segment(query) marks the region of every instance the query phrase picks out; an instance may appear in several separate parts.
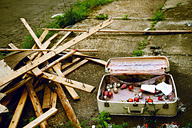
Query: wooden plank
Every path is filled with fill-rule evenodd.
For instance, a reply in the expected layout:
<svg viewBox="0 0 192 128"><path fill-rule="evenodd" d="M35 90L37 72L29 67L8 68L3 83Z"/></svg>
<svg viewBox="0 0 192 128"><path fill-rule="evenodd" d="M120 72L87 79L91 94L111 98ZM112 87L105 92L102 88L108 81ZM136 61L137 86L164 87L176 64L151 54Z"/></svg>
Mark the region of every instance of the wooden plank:
<svg viewBox="0 0 192 128"><path fill-rule="evenodd" d="M43 90L45 86L43 85L40 86L35 89L36 94L37 93L42 90Z"/></svg>
<svg viewBox="0 0 192 128"><path fill-rule="evenodd" d="M48 49L9 49L3 48L5 49L0 48L0 51L39 51L37 52L42 51L52 51L54 50Z"/></svg>
<svg viewBox="0 0 192 128"><path fill-rule="evenodd" d="M79 96L73 88L66 86L64 87L66 88L73 99L74 100L78 100L81 98ZM58 65L54 65L56 66L53 66L53 68L58 75L58 76L63 77L64 77L64 76L60 69Z"/></svg>
<svg viewBox="0 0 192 128"><path fill-rule="evenodd" d="M35 41L37 45L39 48L43 46L42 45L40 41L31 28L24 18L20 18L20 19L23 23L24 25L27 29Z"/></svg>
<svg viewBox="0 0 192 128"><path fill-rule="evenodd" d="M73 59L71 63L67 63L62 65L61 70L65 69L66 68L79 61L81 58L75 58L74 61Z"/></svg>
<svg viewBox="0 0 192 128"><path fill-rule="evenodd" d="M11 43L7 45L13 49L19 49L12 43Z"/></svg>
<svg viewBox="0 0 192 128"><path fill-rule="evenodd" d="M96 87L87 84L83 84L83 83L68 79L58 76L44 72L43 71L43 75L40 77L46 78L44 79L48 79L50 80L64 85L78 89L83 91L91 93L95 88Z"/></svg>
<svg viewBox="0 0 192 128"><path fill-rule="evenodd" d="M55 92L51 92L51 106L55 108L56 108L57 98L57 93Z"/></svg>
<svg viewBox="0 0 192 128"><path fill-rule="evenodd" d="M35 111L36 116L38 117L42 115L43 113L39 100L36 94L32 84L33 83L29 82L27 83L26 84L26 85L30 98ZM45 121L41 123L40 126L42 128L47 128L48 127L48 123Z"/></svg>
<svg viewBox="0 0 192 128"><path fill-rule="evenodd" d="M82 61L74 65L70 68L67 70L63 72L64 77L65 76L78 68L88 62L88 60L82 60Z"/></svg>
<svg viewBox="0 0 192 128"><path fill-rule="evenodd" d="M69 32L63 36L51 49L54 49L64 41L72 32Z"/></svg>
<svg viewBox="0 0 192 128"><path fill-rule="evenodd" d="M20 99L15 111L9 126L9 128L16 128L18 123L23 110L24 106L25 105L28 93L26 88L25 88Z"/></svg>
<svg viewBox="0 0 192 128"><path fill-rule="evenodd" d="M97 32L108 33L166 33L164 34L171 33L192 33L192 30L152 30L148 31L140 30L124 30L126 31L120 30L100 30ZM82 29L56 29L48 28L48 30L53 31L66 31L71 32L69 31L78 32L85 32L88 30ZM45 29L44 27L43 30Z"/></svg>
<svg viewBox="0 0 192 128"><path fill-rule="evenodd" d="M36 127L41 123L46 120L53 115L58 111L56 108L52 108L50 109L40 116L22 128L35 128Z"/></svg>
<svg viewBox="0 0 192 128"><path fill-rule="evenodd" d="M99 52L99 50L95 49L74 49L77 50L79 52ZM73 49L66 49L65 51L69 52L70 51Z"/></svg>
<svg viewBox="0 0 192 128"><path fill-rule="evenodd" d="M49 31L48 29L45 29L41 36L39 37L39 41L42 42L45 38Z"/></svg>
<svg viewBox="0 0 192 128"><path fill-rule="evenodd" d="M101 24L103 25L99 25L92 28L88 31L84 33L79 36L78 36L71 40L54 50L54 52L50 52L35 60L33 62L26 65L12 73L6 76L1 79L0 80L0 86L1 86L16 78L30 70L34 68L51 58L60 53L66 49L72 46L81 41L89 36L93 34L99 30L105 27L113 22L113 20L106 20L106 21Z"/></svg>
<svg viewBox="0 0 192 128"><path fill-rule="evenodd" d="M91 60L92 61L100 64L105 66L107 63L107 62L103 60L90 58L86 58L87 60Z"/></svg>
<svg viewBox="0 0 192 128"><path fill-rule="evenodd" d="M72 50L72 51L66 54L52 62L46 66L41 69L43 71L44 71L52 67L58 63L62 60L63 60L74 54L76 51L77 50Z"/></svg>
<svg viewBox="0 0 192 128"><path fill-rule="evenodd" d="M56 91L60 100L65 111L70 121L72 121L76 127L81 128L79 121L76 116L74 111L73 110L72 106L70 105L69 101L66 96L60 84L58 83L56 83L57 87L58 87Z"/></svg>
<svg viewBox="0 0 192 128"><path fill-rule="evenodd" d="M51 108L51 91L46 85L44 89L44 93L43 102L42 109L46 109Z"/></svg>

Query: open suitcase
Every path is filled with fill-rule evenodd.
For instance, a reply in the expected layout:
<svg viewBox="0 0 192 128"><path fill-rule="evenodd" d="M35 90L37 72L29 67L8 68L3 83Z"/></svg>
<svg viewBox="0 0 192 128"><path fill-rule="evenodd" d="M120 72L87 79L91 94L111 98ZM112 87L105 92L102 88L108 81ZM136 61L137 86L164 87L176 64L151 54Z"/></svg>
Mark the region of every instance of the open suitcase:
<svg viewBox="0 0 192 128"><path fill-rule="evenodd" d="M103 111L108 112L112 115L119 115L142 116L153 116L172 117L177 114L177 93L174 81L172 75L168 74L169 68L169 63L167 58L163 56L159 57L151 56L153 57L135 57L117 58L113 58L109 59L105 68L105 69L108 74L104 75L102 79L98 90L97 99L100 114Z"/></svg>

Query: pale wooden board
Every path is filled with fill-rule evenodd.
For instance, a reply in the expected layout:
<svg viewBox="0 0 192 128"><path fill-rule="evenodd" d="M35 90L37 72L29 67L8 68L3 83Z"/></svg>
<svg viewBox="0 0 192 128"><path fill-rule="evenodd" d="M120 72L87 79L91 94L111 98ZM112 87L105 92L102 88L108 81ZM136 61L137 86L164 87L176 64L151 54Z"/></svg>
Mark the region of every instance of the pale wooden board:
<svg viewBox="0 0 192 128"><path fill-rule="evenodd" d="M97 26L90 29L89 32L86 32L82 34L81 35L76 37L63 45L58 47L54 52L50 52L35 60L31 63L30 63L23 67L17 70L9 75L6 76L1 79L0 80L0 86L1 86L16 78L30 70L36 67L42 63L55 56L55 55L60 53L66 49L72 46L81 41L89 36L93 34L99 30L105 27L113 22L113 20L105 20L107 21L103 22L102 26L100 25Z"/></svg>
<svg viewBox="0 0 192 128"><path fill-rule="evenodd" d="M71 79L72 84L69 82L70 83L66 82L66 78L65 78L51 74L44 72L43 71L43 75L40 77L44 77L42 78L48 79L61 84L71 87L81 90L87 92L91 93L95 88L96 87L86 84L85 83L83 88L83 83L72 80Z"/></svg>
<svg viewBox="0 0 192 128"><path fill-rule="evenodd" d="M70 68L67 70L63 72L64 77L65 76L70 73L72 72L81 66L88 62L88 60L82 60L82 61L74 65Z"/></svg>
<svg viewBox="0 0 192 128"><path fill-rule="evenodd" d="M100 64L105 66L107 63L107 62L103 60L90 58L86 58L87 60L91 60L92 61Z"/></svg>
<svg viewBox="0 0 192 128"><path fill-rule="evenodd" d="M41 123L46 120L53 115L58 111L56 108L52 108L50 109L40 116L22 128L35 128L36 127Z"/></svg>
<svg viewBox="0 0 192 128"><path fill-rule="evenodd" d="M74 89L70 87L66 86L64 87L66 88L73 99L74 100L76 100L80 99L80 98ZM54 66L53 67L53 68L58 75L58 76L63 77L64 77L64 76L59 67L58 64Z"/></svg>
<svg viewBox="0 0 192 128"><path fill-rule="evenodd" d="M73 109L69 102L69 101L66 96L60 84L58 83L56 83L57 87L58 87L56 91L60 100L65 111L70 121L72 121L76 127L77 126L79 128L81 128L79 121L77 118Z"/></svg>
<svg viewBox="0 0 192 128"><path fill-rule="evenodd" d="M38 117L42 115L43 113L39 100L36 94L32 84L33 83L29 82L27 83L26 84L26 85L30 98L35 111L36 116ZM42 128L47 128L48 124L47 121L45 121L41 123L40 126Z"/></svg>
<svg viewBox="0 0 192 128"><path fill-rule="evenodd" d="M65 69L66 68L79 61L81 58L77 58L73 60L72 61L71 63L67 63L62 65L61 70Z"/></svg>
<svg viewBox="0 0 192 128"><path fill-rule="evenodd" d="M26 102L28 93L26 88L25 88L20 99L16 109L13 116L9 126L9 128L16 128L17 126L21 115L25 104Z"/></svg>
<svg viewBox="0 0 192 128"><path fill-rule="evenodd" d="M42 109L52 108L51 107L51 91L45 84L44 93L43 102Z"/></svg>

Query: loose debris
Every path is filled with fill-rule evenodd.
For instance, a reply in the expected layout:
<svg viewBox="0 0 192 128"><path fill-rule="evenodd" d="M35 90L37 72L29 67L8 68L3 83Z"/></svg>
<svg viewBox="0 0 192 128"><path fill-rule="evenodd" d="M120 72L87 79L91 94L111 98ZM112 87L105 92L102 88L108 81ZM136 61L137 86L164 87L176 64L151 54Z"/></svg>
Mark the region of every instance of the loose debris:
<svg viewBox="0 0 192 128"><path fill-rule="evenodd" d="M42 128L48 127L47 119L51 116L57 112L56 105L58 96L68 117L70 121L74 122L74 125L79 128L81 127L79 122L72 107L69 102L61 85L61 84L65 86L67 90L74 100L76 100L80 98L73 88L79 89L86 92L90 92L94 91L95 87L87 84L72 80L65 76L81 66L86 63L90 60L92 60L101 64L105 64L105 62L98 59L91 59L93 58L97 58L79 53L82 51L85 52L98 52L94 49L89 49L75 50L67 49L84 39L110 24L114 21L110 19L101 24L92 28L64 44L60 45L70 34L72 32L69 32L58 41L51 49L47 49L47 48L51 42L58 34L53 35L53 36L42 44L42 42L49 31L48 28L44 31L40 38L37 37L29 25L23 17L21 20L35 41L37 43L30 49L19 49L12 44L8 44L12 49L0 49L6 51L17 51L26 57L19 59L19 63L22 59L22 63L9 67L4 60L1 60L1 67L2 71L5 73L1 75L0 84L3 96L8 95L0 101L0 105L2 109L1 113L4 112L7 105L16 92L18 90L22 91L22 86L25 85L26 87L24 89L11 121L9 127L17 127L21 115L27 99L28 93L30 98L37 117L36 119L24 127L35 127L39 125ZM44 94L43 105L41 105L37 96L36 92L41 90L44 89ZM62 62L72 55L76 55L80 57L73 60L72 59L72 63L67 63L63 64ZM68 67L79 60L80 62L63 72L61 71ZM48 110L43 115L43 109ZM8 73L5 72L7 68L10 69ZM10 60L14 62L15 64L15 60ZM4 90L3 87L7 87ZM19 56L15 57L19 58ZM12 56L9 57L12 58ZM81 59L86 58L87 59ZM2 120L2 114L1 117Z"/></svg>

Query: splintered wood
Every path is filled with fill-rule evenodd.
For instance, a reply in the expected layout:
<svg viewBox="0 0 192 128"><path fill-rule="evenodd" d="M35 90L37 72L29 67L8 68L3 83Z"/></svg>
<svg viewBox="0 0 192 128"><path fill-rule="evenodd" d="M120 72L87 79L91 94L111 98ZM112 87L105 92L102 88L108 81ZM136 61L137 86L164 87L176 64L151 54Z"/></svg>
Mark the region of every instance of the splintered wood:
<svg viewBox="0 0 192 128"><path fill-rule="evenodd" d="M58 111L56 108L57 100L57 96L58 96L69 120L73 122L76 127L81 128L79 121L71 105L70 104L62 87L62 85L64 86L74 100L81 99L75 90L78 89L90 93L94 91L95 87L91 85L73 80L65 76L79 68L90 60L105 66L106 62L98 59L97 57L85 55L79 52L99 52L95 49L85 49L73 50L68 48L74 45L86 38L97 32L101 29L111 24L114 21L110 19L84 32L73 39L61 45L66 38L72 33L71 31L67 33L51 48L47 49L53 39L57 37L59 33L55 34L48 39L44 41L45 37L49 33L49 29L45 29L41 36L38 38L33 31L25 19L21 17L21 20L33 38L35 42L34 46L30 49L21 49L17 48L13 43L9 44L10 49L0 49L0 51L18 51L17 53L25 55L25 59L21 58L16 58L15 60L23 61L20 63L11 62L16 68L16 64L20 64L17 69L18 70L13 70L7 74L0 77L0 87L5 87L6 84L6 89L2 94L7 95L0 103L5 106L9 104L11 100L17 92L17 90L22 90L23 92L17 105L12 119L8 128L17 127L21 116L23 110L28 96L29 96L37 117L35 120L25 126L25 128L31 128L40 125L41 128L47 128L48 124L46 120L56 113ZM36 93L41 91L44 92L43 101L41 105ZM73 55L76 57L71 63L63 63L66 59ZM44 113L42 109L50 109ZM6 64L6 59L3 60ZM47 81L51 84L46 84ZM63 72L62 70L68 68ZM15 59L10 59L13 61Z"/></svg>

